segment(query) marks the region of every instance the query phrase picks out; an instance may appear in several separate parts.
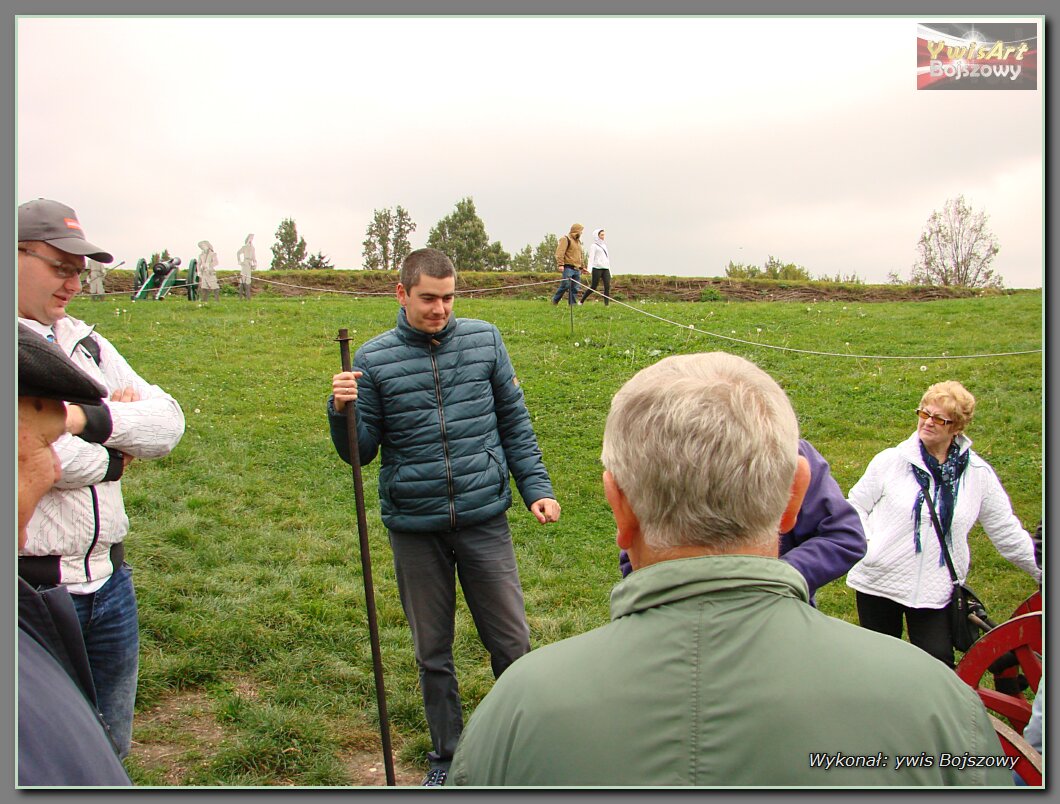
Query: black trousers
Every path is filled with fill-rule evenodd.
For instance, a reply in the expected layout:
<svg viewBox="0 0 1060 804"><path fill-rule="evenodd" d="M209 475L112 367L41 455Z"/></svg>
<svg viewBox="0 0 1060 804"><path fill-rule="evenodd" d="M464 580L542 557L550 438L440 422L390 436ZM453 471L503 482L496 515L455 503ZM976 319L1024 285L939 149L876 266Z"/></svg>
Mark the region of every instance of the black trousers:
<svg viewBox="0 0 1060 804"><path fill-rule="evenodd" d="M604 287L604 301L605 307L609 302L611 283L611 277L609 269L603 268L592 268L591 288L586 289L581 299L582 303L597 287L602 278Z"/></svg>
<svg viewBox="0 0 1060 804"><path fill-rule="evenodd" d="M954 659L949 612L948 608L934 609L907 607L888 598L869 595L859 591L856 594L857 608L860 626L901 639L903 628L903 616L908 630L910 643L922 649L950 667L954 667Z"/></svg>

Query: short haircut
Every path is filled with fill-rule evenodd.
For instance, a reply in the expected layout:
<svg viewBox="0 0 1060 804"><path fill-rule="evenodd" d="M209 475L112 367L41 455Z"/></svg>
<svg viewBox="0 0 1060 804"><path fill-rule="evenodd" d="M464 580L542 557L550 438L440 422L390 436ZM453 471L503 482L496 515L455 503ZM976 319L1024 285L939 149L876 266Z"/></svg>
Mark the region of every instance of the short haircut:
<svg viewBox="0 0 1060 804"><path fill-rule="evenodd" d="M723 352L671 356L637 373L615 395L606 421L601 459L627 497L638 519L646 544L656 549L681 546L704 546L720 552L736 551L742 546L776 544L779 522L789 499L797 463L798 423L785 392L767 373L743 358Z"/></svg>
<svg viewBox="0 0 1060 804"><path fill-rule="evenodd" d="M963 431L974 415L976 401L973 395L959 382L952 380L948 380L931 385L924 394L920 403L921 408L928 404L933 404L944 408L948 413L958 431Z"/></svg>
<svg viewBox="0 0 1060 804"><path fill-rule="evenodd" d="M455 283L456 275L456 269L449 257L441 251L433 248L423 248L411 252L405 258L401 266L399 280L407 291L411 290L419 281L421 276L425 275L439 279L453 277Z"/></svg>

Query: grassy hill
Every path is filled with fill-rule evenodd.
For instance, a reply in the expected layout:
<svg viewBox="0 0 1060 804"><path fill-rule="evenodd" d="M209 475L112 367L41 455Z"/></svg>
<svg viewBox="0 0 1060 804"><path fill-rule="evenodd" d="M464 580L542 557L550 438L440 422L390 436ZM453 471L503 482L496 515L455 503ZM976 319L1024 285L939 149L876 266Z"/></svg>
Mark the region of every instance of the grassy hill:
<svg viewBox="0 0 1060 804"><path fill-rule="evenodd" d="M130 766L137 783L152 785L368 785L382 780L373 682L349 468L336 457L327 432L324 402L340 364L336 330L345 326L358 343L394 325L393 275L381 274L376 298L315 292L291 298L270 288L243 302L228 287L221 302L191 303L175 296L161 303L110 296L103 302L75 299L70 313L98 325L146 379L167 389L180 401L187 418L186 435L166 460L132 463L122 482L131 524L128 552L138 588L142 636L140 686ZM1042 348L1042 294L1025 292L912 302L822 301L687 304L645 294L628 306L590 303L572 310L547 304L554 276L525 299L474 293L457 299L457 314L494 321L505 336L563 512L561 522L543 528L518 502L510 513L534 647L579 633L607 621L609 589L619 580L613 524L600 487L599 453L604 420L612 395L632 373L668 354L725 349L752 359L778 379L795 404L803 434L824 454L844 492L857 480L873 455L905 438L915 427L913 411L927 385L949 377L963 382L980 401L969 432L977 451L993 464L1026 528L1034 529L1042 515L1043 354L987 356ZM379 522L375 462L363 471L389 710L402 780L417 783L428 744L410 639L397 594L386 535ZM972 536L974 563L970 581L1000 620L1036 588L1032 580L1005 562L977 527ZM456 661L467 715L492 685L489 661L461 604L457 621ZM818 592L821 611L856 623L853 592L839 580ZM312 274L322 282L377 281L359 271ZM631 279L622 277L615 295L634 301ZM721 282L653 277L655 283Z"/></svg>

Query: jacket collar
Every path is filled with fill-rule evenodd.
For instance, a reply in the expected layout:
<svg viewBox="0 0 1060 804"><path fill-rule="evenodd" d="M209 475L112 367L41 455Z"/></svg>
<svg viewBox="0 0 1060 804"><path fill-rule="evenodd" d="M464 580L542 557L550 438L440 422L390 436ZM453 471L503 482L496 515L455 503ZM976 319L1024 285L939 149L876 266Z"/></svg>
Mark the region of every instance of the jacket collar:
<svg viewBox="0 0 1060 804"><path fill-rule="evenodd" d="M90 325L78 319L68 316L64 316L53 324L50 329L55 338L55 341L69 353L79 341L94 331L94 325ZM19 318L19 321L28 325L36 332L44 336L47 331L48 327L30 319Z"/></svg>
<svg viewBox="0 0 1060 804"><path fill-rule="evenodd" d="M411 344L426 345L432 341L439 345L449 339L455 331L458 320L455 315L451 314L445 327L437 333L432 335L414 328L408 321L405 309L401 306L398 312L396 329L400 337L406 342Z"/></svg>
<svg viewBox="0 0 1060 804"><path fill-rule="evenodd" d="M897 450L902 457L910 463L926 471L928 471L920 451L920 441L917 431L914 431L911 436L897 446ZM971 439L965 434L961 433L956 438L957 443L962 454L970 450L972 443Z"/></svg>
<svg viewBox="0 0 1060 804"><path fill-rule="evenodd" d="M632 573L612 589L610 602L612 620L648 609L699 596L751 591L809 601L808 587L802 575L788 564L778 559L747 555L719 555L694 557L663 561Z"/></svg>

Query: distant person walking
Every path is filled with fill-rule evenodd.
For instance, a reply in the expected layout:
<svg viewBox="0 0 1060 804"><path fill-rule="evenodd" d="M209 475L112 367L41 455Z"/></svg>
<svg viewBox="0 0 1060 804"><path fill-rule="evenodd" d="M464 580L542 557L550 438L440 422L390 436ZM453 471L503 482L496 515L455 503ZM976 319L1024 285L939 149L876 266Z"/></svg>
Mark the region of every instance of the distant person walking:
<svg viewBox="0 0 1060 804"><path fill-rule="evenodd" d="M557 269L562 271L562 280L551 301L553 305L557 304L565 292L569 294L569 305L573 306L576 302L577 280L581 273L586 273L584 266L584 257L581 245L580 238L584 228L582 224L576 223L571 226L569 233L559 239L555 257L557 265Z"/></svg>
<svg viewBox="0 0 1060 804"><path fill-rule="evenodd" d="M606 307L610 302L611 280L609 256L607 245L604 241L605 235L605 230L601 228L593 231L593 241L589 247L586 263L591 270L591 287L586 289L579 303L584 303L586 299L597 287L602 279L604 287L603 301Z"/></svg>

